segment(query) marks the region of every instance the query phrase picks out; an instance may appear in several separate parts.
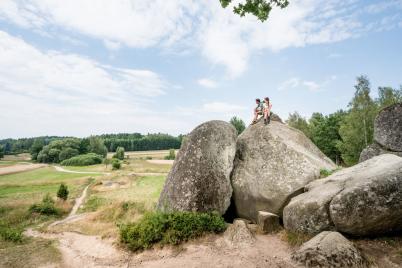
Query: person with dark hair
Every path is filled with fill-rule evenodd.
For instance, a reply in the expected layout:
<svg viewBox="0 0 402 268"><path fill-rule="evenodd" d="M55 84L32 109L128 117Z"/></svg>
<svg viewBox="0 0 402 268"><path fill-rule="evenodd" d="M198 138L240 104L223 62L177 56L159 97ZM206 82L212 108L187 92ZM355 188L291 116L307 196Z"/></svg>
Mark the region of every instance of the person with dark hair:
<svg viewBox="0 0 402 268"><path fill-rule="evenodd" d="M270 100L267 96L266 98L265 96L263 106L264 123L266 125L270 123L270 117L272 105L270 102Z"/></svg>
<svg viewBox="0 0 402 268"><path fill-rule="evenodd" d="M258 97L256 100L257 107L254 110L254 118L252 122L252 124L255 124L257 122L258 118L258 117L263 115L263 104L262 104L260 99Z"/></svg>

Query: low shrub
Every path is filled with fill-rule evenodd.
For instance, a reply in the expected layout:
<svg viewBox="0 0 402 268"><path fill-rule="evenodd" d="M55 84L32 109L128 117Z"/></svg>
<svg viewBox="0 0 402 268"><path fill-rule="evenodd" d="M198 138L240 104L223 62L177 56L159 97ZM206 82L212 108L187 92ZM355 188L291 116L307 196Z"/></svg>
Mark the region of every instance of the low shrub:
<svg viewBox="0 0 402 268"><path fill-rule="evenodd" d="M1 226L0 224L0 236L3 240L7 241L16 242L21 242L23 238L22 230L14 228L7 226Z"/></svg>
<svg viewBox="0 0 402 268"><path fill-rule="evenodd" d="M115 158L112 160L112 169L114 170L119 169L121 168L121 164L120 160L119 160Z"/></svg>
<svg viewBox="0 0 402 268"><path fill-rule="evenodd" d="M113 156L113 158L116 158L120 160L123 160L125 156L125 151L123 147L117 147L116 152Z"/></svg>
<svg viewBox="0 0 402 268"><path fill-rule="evenodd" d="M224 231L226 227L226 224L224 220L220 215L213 213L181 212L166 213L156 212L149 212L151 213L146 213L142 219L135 223L120 226L120 238L123 243L127 244L130 249L134 251L149 248L155 243L168 244L178 244L184 241L198 237L206 233L218 233Z"/></svg>
<svg viewBox="0 0 402 268"><path fill-rule="evenodd" d="M331 170L324 169L320 169L320 178L325 178L340 170L341 168L338 167L338 168Z"/></svg>
<svg viewBox="0 0 402 268"><path fill-rule="evenodd" d="M69 193L68 187L63 183L62 183L59 188L57 193L57 197L65 201L66 200L67 200Z"/></svg>
<svg viewBox="0 0 402 268"><path fill-rule="evenodd" d="M65 160L61 162L61 165L68 166L85 166L98 164L102 163L103 159L104 158L100 155L93 153L89 153L87 154L79 155Z"/></svg>
<svg viewBox="0 0 402 268"><path fill-rule="evenodd" d="M174 149L170 149L169 152L169 154L163 158L166 160L174 160L176 158L175 151Z"/></svg>
<svg viewBox="0 0 402 268"><path fill-rule="evenodd" d="M36 213L44 215L59 215L60 213L60 211L55 207L55 203L53 199L51 198L49 194L47 194L43 199L41 203L37 203L32 205L29 209L30 212L32 213Z"/></svg>

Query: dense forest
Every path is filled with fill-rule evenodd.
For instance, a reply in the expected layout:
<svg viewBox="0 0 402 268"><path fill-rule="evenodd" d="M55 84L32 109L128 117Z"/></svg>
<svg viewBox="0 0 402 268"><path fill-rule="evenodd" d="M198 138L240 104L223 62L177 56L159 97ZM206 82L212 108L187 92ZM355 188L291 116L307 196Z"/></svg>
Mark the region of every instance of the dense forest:
<svg viewBox="0 0 402 268"><path fill-rule="evenodd" d="M380 110L395 103L402 102L402 86L398 89L387 87L378 87L378 98L374 99L370 96L371 90L371 86L368 78L364 76L358 76L355 88L355 93L346 110L340 110L334 113L328 115L324 115L318 112L313 114L309 119L306 119L296 112L290 114L288 120L286 121L289 125L298 129L305 133L324 153L338 164L352 165L358 162L361 151L366 147L373 142L374 120Z"/></svg>
<svg viewBox="0 0 402 268"><path fill-rule="evenodd" d="M143 135L139 133L127 134L129 133L124 133L120 134L106 134L94 136L90 136L103 140L104 144L108 152L114 152L119 147L123 147L126 151L151 150L174 149L180 148L183 135L177 137L166 134L151 134ZM68 140L70 141L75 140L79 143L85 143L89 138L80 139L72 137L42 136L44 137L39 137L15 139L6 139L0 140L0 150L5 154L32 153L37 153L45 146L49 145L51 142L61 140ZM83 150L81 145L81 151L74 144L73 148L78 150L81 152L86 150Z"/></svg>

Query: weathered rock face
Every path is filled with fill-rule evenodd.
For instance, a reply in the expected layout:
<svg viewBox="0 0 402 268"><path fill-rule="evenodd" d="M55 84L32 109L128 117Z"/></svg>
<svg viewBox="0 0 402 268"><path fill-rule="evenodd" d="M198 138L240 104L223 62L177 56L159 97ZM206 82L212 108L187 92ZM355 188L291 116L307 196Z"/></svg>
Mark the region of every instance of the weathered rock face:
<svg viewBox="0 0 402 268"><path fill-rule="evenodd" d="M232 189L230 181L230 176L233 166L233 161L235 154L237 133L235 128L230 124L223 121L210 121L200 125L191 132L184 141L166 181L158 203L158 209L164 211L216 211L223 215L229 206L232 193Z"/></svg>
<svg viewBox="0 0 402 268"><path fill-rule="evenodd" d="M309 233L318 233L324 230L334 230L355 235L375 235L402 230L402 158L391 154L385 154L373 158L354 166L335 173L327 178L315 181L306 186L307 192L295 197L284 209L283 218L285 228L291 231Z"/></svg>
<svg viewBox="0 0 402 268"><path fill-rule="evenodd" d="M306 267L367 267L366 262L359 251L354 246L354 245L338 232L328 232L326 231L319 234L301 246L297 251L292 254L292 259Z"/></svg>
<svg viewBox="0 0 402 268"><path fill-rule="evenodd" d="M315 179L319 178L320 169L334 169L335 166L332 161L323 154L303 133L284 124L272 120L266 127L262 121L247 128L237 139L237 149L234 167L232 174L232 184L234 192L233 198L238 216L257 222L257 211L265 211L281 215L283 208L294 194L302 191L305 185Z"/></svg>
<svg viewBox="0 0 402 268"><path fill-rule="evenodd" d="M397 152L389 151L385 149L378 144L379 143L374 142L374 143L368 146L362 151L360 155L359 162L362 162L367 160L375 156L377 156L383 154L394 154L398 156L402 157L402 152Z"/></svg>
<svg viewBox="0 0 402 268"><path fill-rule="evenodd" d="M399 104L392 105L382 110L379 114L375 120L374 129L374 140L388 150L393 151L402 152L402 103L397 103Z"/></svg>

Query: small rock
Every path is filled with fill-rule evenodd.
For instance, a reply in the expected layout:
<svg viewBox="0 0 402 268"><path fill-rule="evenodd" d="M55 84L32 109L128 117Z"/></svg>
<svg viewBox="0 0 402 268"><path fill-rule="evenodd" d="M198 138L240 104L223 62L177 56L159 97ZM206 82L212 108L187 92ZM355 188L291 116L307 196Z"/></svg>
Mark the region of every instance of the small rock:
<svg viewBox="0 0 402 268"><path fill-rule="evenodd" d="M250 231L247 226L246 222L240 219L236 219L227 229L224 234L225 241L231 246L236 247L248 246L249 245L254 244L255 240L255 238Z"/></svg>
<svg viewBox="0 0 402 268"><path fill-rule="evenodd" d="M367 264L358 250L354 245L338 232L323 231L302 245L299 250L298 250L292 254L292 259L297 262L307 267L367 267Z"/></svg>
<svg viewBox="0 0 402 268"><path fill-rule="evenodd" d="M279 216L275 214L268 212L262 211L258 211L258 217L257 221L258 221L259 230L263 232L264 233L270 233L278 231L281 227L279 220Z"/></svg>

